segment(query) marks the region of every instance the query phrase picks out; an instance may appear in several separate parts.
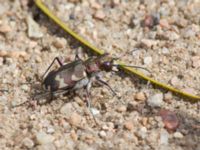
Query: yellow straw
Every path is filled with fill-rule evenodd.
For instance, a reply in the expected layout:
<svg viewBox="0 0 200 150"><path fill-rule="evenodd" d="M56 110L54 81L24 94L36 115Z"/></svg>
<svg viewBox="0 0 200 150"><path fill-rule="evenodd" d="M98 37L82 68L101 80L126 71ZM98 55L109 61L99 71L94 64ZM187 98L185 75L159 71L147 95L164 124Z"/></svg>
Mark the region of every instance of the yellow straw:
<svg viewBox="0 0 200 150"><path fill-rule="evenodd" d="M65 31L70 35L76 39L78 41L87 47L94 52L100 55L104 54L104 51L94 46L87 41L72 30L63 22L50 11L41 1L42 0L35 0L35 3L37 6L39 8L50 18ZM198 96L187 93L174 88L170 86L157 81L147 76L146 76L140 72L133 68L129 67L124 67L124 63L120 62L118 63L122 70L123 69L125 72L129 72L142 78L152 83L157 86L172 92L175 94L181 95L182 96L186 98L185 100L187 100L191 102L196 102L200 101L200 97Z"/></svg>

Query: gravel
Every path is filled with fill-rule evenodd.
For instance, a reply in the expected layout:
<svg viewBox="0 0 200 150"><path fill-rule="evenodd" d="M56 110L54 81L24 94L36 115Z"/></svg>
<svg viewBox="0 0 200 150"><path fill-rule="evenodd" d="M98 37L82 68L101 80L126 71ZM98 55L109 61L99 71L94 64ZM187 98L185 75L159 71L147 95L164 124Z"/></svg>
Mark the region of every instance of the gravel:
<svg viewBox="0 0 200 150"><path fill-rule="evenodd" d="M55 57L62 57L66 64L74 60L77 48L80 57L84 60L91 56L83 47L61 30L40 11L36 7L32 1L26 0L20 0L6 1L0 0L0 117L0 149L108 149L195 149L199 147L200 135L199 125L200 115L199 109L200 103L191 103L169 92L157 89L147 82L135 76L131 76L124 73L103 72L102 77L119 96L113 96L107 88L95 84L91 89L91 110L98 124L96 125L84 99L84 90L77 91L76 95L70 94L60 95L52 101L45 103L48 98L40 95L43 91L40 85L43 74ZM199 23L200 17L199 8L200 4L198 0L184 1L155 1L141 0L129 1L125 0L99 1L95 0L83 1L77 0L59 1L49 0L45 2L51 10L74 30L91 43L123 61L128 65L134 65L146 68L151 71L151 74L142 69L138 69L159 81L190 93L200 94L200 80L199 76L200 66L200 27ZM38 97L39 104L33 100L35 96ZM55 63L51 69L57 68L59 64ZM17 107L25 101L29 102Z"/></svg>

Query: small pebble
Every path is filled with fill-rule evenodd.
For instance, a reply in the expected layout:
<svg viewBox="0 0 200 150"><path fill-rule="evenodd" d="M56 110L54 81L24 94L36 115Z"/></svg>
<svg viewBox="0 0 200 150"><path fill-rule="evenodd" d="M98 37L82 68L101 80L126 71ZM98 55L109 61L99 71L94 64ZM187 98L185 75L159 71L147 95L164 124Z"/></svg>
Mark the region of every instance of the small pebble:
<svg viewBox="0 0 200 150"><path fill-rule="evenodd" d="M141 46L145 47L146 48L153 48L151 47L157 45L157 41L148 39L142 39L141 42Z"/></svg>
<svg viewBox="0 0 200 150"><path fill-rule="evenodd" d="M176 18L175 22L177 26L182 27L182 28L187 26L188 22L186 19L182 18L178 17L180 18Z"/></svg>
<svg viewBox="0 0 200 150"><path fill-rule="evenodd" d="M75 131L73 129L70 134L71 138L75 141L77 141L78 137Z"/></svg>
<svg viewBox="0 0 200 150"><path fill-rule="evenodd" d="M48 127L47 129L47 133L51 134L55 132L55 129L52 127Z"/></svg>
<svg viewBox="0 0 200 150"><path fill-rule="evenodd" d="M196 95L197 93L195 89L193 88L183 88L182 91L190 94Z"/></svg>
<svg viewBox="0 0 200 150"><path fill-rule="evenodd" d="M178 128L179 124L179 121L175 113L171 111L163 109L161 110L160 110L159 114L161 117L163 121L165 127L169 132L174 131Z"/></svg>
<svg viewBox="0 0 200 150"><path fill-rule="evenodd" d="M101 138L105 138L106 136L106 132L105 131L101 131L100 130L99 135Z"/></svg>
<svg viewBox="0 0 200 150"><path fill-rule="evenodd" d="M22 90L24 91L28 91L29 90L29 86L27 84L23 84L21 87Z"/></svg>
<svg viewBox="0 0 200 150"><path fill-rule="evenodd" d="M106 131L110 129L109 128L107 125L104 125L103 124L102 129Z"/></svg>
<svg viewBox="0 0 200 150"><path fill-rule="evenodd" d="M130 131L133 130L134 127L132 122L130 121L128 121L124 123L124 128Z"/></svg>
<svg viewBox="0 0 200 150"><path fill-rule="evenodd" d="M159 23L162 28L164 28L169 29L170 27L169 23L167 19L160 19L160 22Z"/></svg>
<svg viewBox="0 0 200 150"><path fill-rule="evenodd" d="M33 20L31 16L29 16L27 17L28 31L28 36L31 38L39 38L43 37L43 34L40 30L40 28L38 24Z"/></svg>
<svg viewBox="0 0 200 150"><path fill-rule="evenodd" d="M4 57L17 58L22 57L23 58L27 58L28 56L28 54L24 51L15 51L17 50L10 51L4 50L0 50L0 57Z"/></svg>
<svg viewBox="0 0 200 150"><path fill-rule="evenodd" d="M145 139L147 136L147 128L145 127L141 127L137 133L137 137L138 136L143 139Z"/></svg>
<svg viewBox="0 0 200 150"><path fill-rule="evenodd" d="M66 115L67 118L69 118L72 114L74 111L73 112L73 107L71 103L65 103L67 104L63 104L65 105L61 107L60 112L65 115Z"/></svg>
<svg viewBox="0 0 200 150"><path fill-rule="evenodd" d="M53 41L53 43L52 43L55 47L59 49L64 48L64 42L60 39L55 39L57 40Z"/></svg>
<svg viewBox="0 0 200 150"><path fill-rule="evenodd" d="M180 138L179 139L183 138L183 134L179 132L176 132L172 135L176 138Z"/></svg>
<svg viewBox="0 0 200 150"><path fill-rule="evenodd" d="M199 32L200 28L197 26L193 24L193 25L187 27L183 32L183 37L187 38L194 37L195 37L197 32Z"/></svg>
<svg viewBox="0 0 200 150"><path fill-rule="evenodd" d="M138 92L137 94L136 92L135 99L136 100L141 101L145 101L146 99L145 93L143 92Z"/></svg>
<svg viewBox="0 0 200 150"><path fill-rule="evenodd" d="M165 34L168 39L172 41L177 40L180 38L180 35L175 32L171 31L167 32L165 33L167 34Z"/></svg>
<svg viewBox="0 0 200 150"><path fill-rule="evenodd" d="M22 142L25 147L30 149L34 146L34 142L29 138L28 137L24 138Z"/></svg>
<svg viewBox="0 0 200 150"><path fill-rule="evenodd" d="M192 59L192 67L197 68L199 68L200 66L200 57L198 56L194 56L190 59Z"/></svg>
<svg viewBox="0 0 200 150"><path fill-rule="evenodd" d="M48 143L46 144L45 144L37 146L37 148L35 149L40 150L56 150L56 148L53 143Z"/></svg>
<svg viewBox="0 0 200 150"><path fill-rule="evenodd" d="M51 135L47 134L46 133L41 131L42 132L37 133L36 135L36 139L39 144L44 145L42 144L47 144L53 142L55 138Z"/></svg>
<svg viewBox="0 0 200 150"><path fill-rule="evenodd" d="M36 56L35 60L37 64L38 63L41 63L42 62L42 58L40 56Z"/></svg>
<svg viewBox="0 0 200 150"><path fill-rule="evenodd" d="M101 9L102 7L100 4L95 1L90 1L91 5L92 8L97 9Z"/></svg>
<svg viewBox="0 0 200 150"><path fill-rule="evenodd" d="M95 115L99 115L100 113L100 111L99 110L95 108L91 108L91 112L95 117Z"/></svg>
<svg viewBox="0 0 200 150"><path fill-rule="evenodd" d="M182 84L181 83L180 79L176 76L174 77L170 80L170 82L173 86L178 87Z"/></svg>
<svg viewBox="0 0 200 150"><path fill-rule="evenodd" d="M164 100L169 103L171 103L171 101L173 98L172 94L173 93L169 92L165 94L164 95Z"/></svg>
<svg viewBox="0 0 200 150"><path fill-rule="evenodd" d="M144 57L144 64L147 65L151 64L152 62L152 57L148 56L146 57Z"/></svg>
<svg viewBox="0 0 200 150"><path fill-rule="evenodd" d="M147 117L143 117L142 120L142 124L143 126L147 126L148 122L148 118Z"/></svg>
<svg viewBox="0 0 200 150"><path fill-rule="evenodd" d="M160 134L160 144L163 145L168 145L169 143L168 142L169 138L169 134L166 130L162 130Z"/></svg>
<svg viewBox="0 0 200 150"><path fill-rule="evenodd" d="M94 15L94 18L101 20L103 20L106 16L102 10L98 10Z"/></svg>
<svg viewBox="0 0 200 150"><path fill-rule="evenodd" d="M159 94L156 94L148 98L147 102L149 106L154 107L161 107L163 104L163 94L161 93L157 93Z"/></svg>
<svg viewBox="0 0 200 150"><path fill-rule="evenodd" d="M158 24L158 18L152 15L148 15L144 17L146 18L143 20L143 23L144 27L152 28L156 25Z"/></svg>
<svg viewBox="0 0 200 150"><path fill-rule="evenodd" d="M3 33L7 33L12 31L11 27L7 25L4 25L0 26L0 32Z"/></svg>
<svg viewBox="0 0 200 150"><path fill-rule="evenodd" d="M125 112L127 108L125 107L127 106L121 106L117 108L117 112L121 112L119 113Z"/></svg>
<svg viewBox="0 0 200 150"><path fill-rule="evenodd" d="M114 7L120 4L120 0L112 0L111 5L111 7Z"/></svg>
<svg viewBox="0 0 200 150"><path fill-rule="evenodd" d="M81 120L82 117L76 113L73 113L70 118L69 121L70 124L74 126L80 126Z"/></svg>
<svg viewBox="0 0 200 150"><path fill-rule="evenodd" d="M165 47L162 48L162 53L165 54L169 54L169 49Z"/></svg>

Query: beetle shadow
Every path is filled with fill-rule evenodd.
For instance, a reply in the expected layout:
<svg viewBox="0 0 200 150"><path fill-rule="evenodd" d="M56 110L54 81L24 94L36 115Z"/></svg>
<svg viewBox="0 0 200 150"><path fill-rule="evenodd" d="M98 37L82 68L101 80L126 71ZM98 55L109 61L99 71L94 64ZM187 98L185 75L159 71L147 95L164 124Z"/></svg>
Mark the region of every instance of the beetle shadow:
<svg viewBox="0 0 200 150"><path fill-rule="evenodd" d="M37 105L43 105L50 104L54 101L55 101L59 98L61 98L64 103L66 103L66 96L67 98L67 99L71 101L75 95L76 95L80 96L73 90L61 90L53 92L45 90L42 86L41 83L33 83L35 84L31 84L31 90L30 95L31 99L37 103Z"/></svg>

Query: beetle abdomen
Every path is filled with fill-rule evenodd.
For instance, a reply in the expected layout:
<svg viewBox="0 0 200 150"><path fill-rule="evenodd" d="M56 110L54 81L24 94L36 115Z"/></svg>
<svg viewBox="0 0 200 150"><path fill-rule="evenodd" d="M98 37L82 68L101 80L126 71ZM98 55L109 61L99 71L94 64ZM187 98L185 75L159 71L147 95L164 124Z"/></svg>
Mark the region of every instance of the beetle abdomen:
<svg viewBox="0 0 200 150"><path fill-rule="evenodd" d="M61 67L56 71L51 71L44 80L43 85L44 83L45 89L52 91L54 91L62 89L69 89L76 85L76 83L83 79L87 77L86 71L85 70L85 66L81 63L79 63L75 65L67 68L66 67L65 65Z"/></svg>
<svg viewBox="0 0 200 150"><path fill-rule="evenodd" d="M53 71L49 73L46 77L43 82L44 88L49 91L57 91L55 90L59 89L59 82L55 80L56 76L56 75L55 71Z"/></svg>

